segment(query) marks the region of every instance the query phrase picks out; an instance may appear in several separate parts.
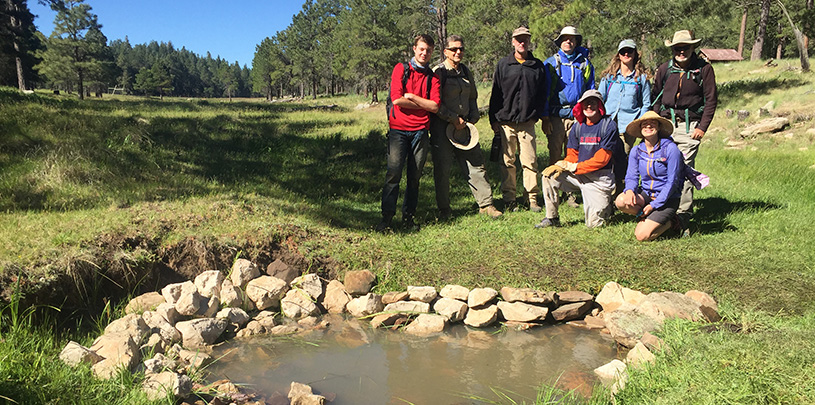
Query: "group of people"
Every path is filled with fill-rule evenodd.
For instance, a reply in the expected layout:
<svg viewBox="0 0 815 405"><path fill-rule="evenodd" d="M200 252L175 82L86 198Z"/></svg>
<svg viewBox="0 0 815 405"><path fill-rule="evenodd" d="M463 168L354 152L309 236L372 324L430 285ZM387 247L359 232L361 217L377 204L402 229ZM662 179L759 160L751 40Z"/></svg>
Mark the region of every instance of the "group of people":
<svg viewBox="0 0 815 405"><path fill-rule="evenodd" d="M525 26L512 31L512 52L497 62L489 105L489 121L494 134L493 157L500 164L503 211L517 211L522 205L534 212L545 211L545 216L535 228L560 226L558 208L561 198L581 193L586 227L602 226L616 207L622 212L637 216L636 239L653 240L672 227L687 235L693 199L693 167L700 142L711 122L717 106L717 92L713 67L694 51L700 41L688 30L677 31L664 45L672 50L673 58L658 67L652 83L633 39L622 40L607 69L602 72L599 86L595 80L595 71L577 28L566 26L555 40L558 51L543 62L531 53L531 33ZM382 196L382 218L375 230L390 229L396 212L402 170L407 163L407 184L402 210L403 229L418 229L415 218L421 172L430 148L433 157L436 198L440 218L450 218L450 170L455 160L461 168L481 213L495 219L503 215L494 204L475 125L479 118L475 80L463 61L465 39L454 34L445 40L443 63L430 67L435 42L428 34L415 37L411 61L394 66L390 87L388 115L389 122L387 174ZM542 171L538 170L536 125L539 120L548 140L549 164ZM520 202L517 193L517 166L520 162L523 192ZM542 193L543 207L537 198Z"/></svg>

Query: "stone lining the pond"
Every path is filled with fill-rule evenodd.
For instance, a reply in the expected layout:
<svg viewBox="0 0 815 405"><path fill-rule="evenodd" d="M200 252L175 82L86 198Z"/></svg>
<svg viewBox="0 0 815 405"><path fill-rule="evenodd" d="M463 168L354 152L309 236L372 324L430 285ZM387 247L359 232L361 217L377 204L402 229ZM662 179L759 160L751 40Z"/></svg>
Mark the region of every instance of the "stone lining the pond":
<svg viewBox="0 0 815 405"><path fill-rule="evenodd" d="M234 262L229 278L217 271L202 272L195 280L165 286L161 291L148 293L135 298L127 305L125 316L112 322L89 349L70 341L59 356L65 363L73 366L83 362L90 363L95 376L105 379L113 377L120 369L145 371L144 389L150 394L172 391L177 399L188 395L186 374L207 364L212 360L207 353L216 342L262 334L285 335L327 326L314 316L324 313L344 313L369 320L373 328L390 328L421 336L440 334L448 324L462 322L471 327L488 327L500 321L507 327L523 330L548 323L561 322L609 333L619 345L630 349L628 363L637 366L654 360L651 351L663 348L663 343L650 333L659 330L665 319L677 317L694 321L719 321L716 301L706 293L692 290L684 294L670 292L645 294L608 282L596 297L581 291L555 292L513 287L468 289L457 285L447 285L438 292L433 286L408 286L406 291L378 294L370 292L376 280L371 271L351 271L346 274L345 284L336 279L326 283L314 273L294 277L284 263L275 262L266 269L290 278L290 282L262 272L251 261L240 259ZM624 385L625 363L611 363L599 371L602 381L610 381L613 392ZM318 399L304 394L301 401ZM153 359L144 358L146 353L155 354ZM346 287L349 283L355 287L349 291ZM251 395L243 395L247 402Z"/></svg>

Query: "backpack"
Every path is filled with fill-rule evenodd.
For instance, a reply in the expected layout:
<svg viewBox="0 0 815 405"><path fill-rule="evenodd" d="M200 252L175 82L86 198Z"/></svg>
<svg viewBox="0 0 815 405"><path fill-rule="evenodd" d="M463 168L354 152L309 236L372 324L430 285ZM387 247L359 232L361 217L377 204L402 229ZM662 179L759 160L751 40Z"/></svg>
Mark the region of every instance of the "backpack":
<svg viewBox="0 0 815 405"><path fill-rule="evenodd" d="M410 68L408 62L402 62L403 69L403 73L401 81L402 89L406 91L406 86L410 73ZM392 113L393 109L393 104L390 91L390 85L389 88L386 103L386 111L388 119L392 117L395 118L395 113ZM427 97L429 100L432 84L432 75L433 77L432 70L430 75L428 75L427 88Z"/></svg>
<svg viewBox="0 0 815 405"><path fill-rule="evenodd" d="M651 110L655 106L658 100L660 100L664 92L665 85L669 76L676 73L685 74L697 84L701 89L703 86L703 78L701 74L701 69L709 63L700 58L698 59L703 62L694 69L686 70L674 66L674 61L672 58L669 62L668 68L665 75L663 76L661 89L657 96L652 101ZM689 132L689 109L684 110L686 129L686 133ZM696 113L701 115L704 110L706 99L703 96L701 105L696 109ZM671 108L671 119L673 123L676 123L676 113L675 109ZM658 113L667 109L664 104L660 104L660 111L656 111Z"/></svg>
<svg viewBox="0 0 815 405"><path fill-rule="evenodd" d="M614 83L618 83L622 85L631 84L635 85L635 88L637 96L637 100L642 100L642 91L640 81L642 75L639 76L635 81L617 80L617 77L621 75L614 74L614 80L608 80L607 82L605 94L608 95L611 87Z"/></svg>

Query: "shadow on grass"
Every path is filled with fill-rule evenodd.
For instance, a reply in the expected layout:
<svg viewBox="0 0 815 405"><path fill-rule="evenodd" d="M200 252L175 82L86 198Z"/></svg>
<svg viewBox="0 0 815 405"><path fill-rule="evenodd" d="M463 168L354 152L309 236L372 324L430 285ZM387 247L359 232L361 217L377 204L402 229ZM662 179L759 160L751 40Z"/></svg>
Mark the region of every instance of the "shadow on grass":
<svg viewBox="0 0 815 405"><path fill-rule="evenodd" d="M750 93L765 94L771 90L783 90L805 86L808 82L795 78L782 78L777 77L773 78L761 78L738 80L721 83L717 84L719 95L719 101L720 105L724 105L737 98L742 98L745 94Z"/></svg>
<svg viewBox="0 0 815 405"><path fill-rule="evenodd" d="M742 211L764 211L782 208L778 205L764 201L731 201L718 197L707 198L694 200L695 209L694 218L698 227L697 232L703 234L711 234L738 230L735 226L731 224L728 218L731 214Z"/></svg>

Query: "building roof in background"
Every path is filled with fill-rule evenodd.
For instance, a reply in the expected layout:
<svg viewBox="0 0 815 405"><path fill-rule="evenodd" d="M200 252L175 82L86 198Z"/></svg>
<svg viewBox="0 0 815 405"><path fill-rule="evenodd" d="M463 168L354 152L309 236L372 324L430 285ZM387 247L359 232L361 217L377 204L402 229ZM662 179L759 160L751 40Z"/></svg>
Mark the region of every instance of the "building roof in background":
<svg viewBox="0 0 815 405"><path fill-rule="evenodd" d="M740 61L744 59L736 50L732 49L719 49L703 48L699 51L711 62L722 61Z"/></svg>

